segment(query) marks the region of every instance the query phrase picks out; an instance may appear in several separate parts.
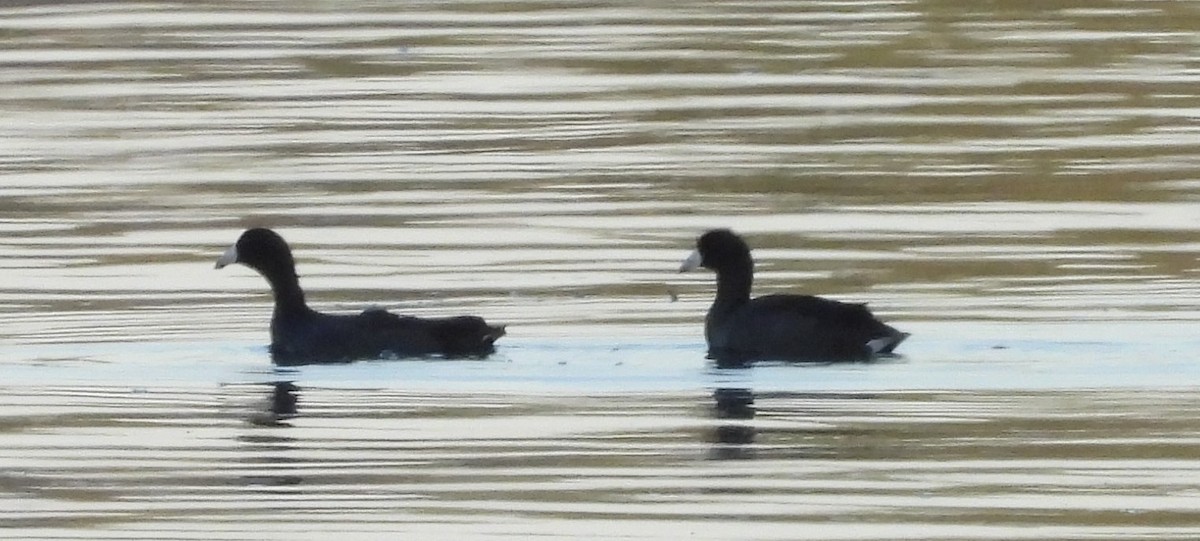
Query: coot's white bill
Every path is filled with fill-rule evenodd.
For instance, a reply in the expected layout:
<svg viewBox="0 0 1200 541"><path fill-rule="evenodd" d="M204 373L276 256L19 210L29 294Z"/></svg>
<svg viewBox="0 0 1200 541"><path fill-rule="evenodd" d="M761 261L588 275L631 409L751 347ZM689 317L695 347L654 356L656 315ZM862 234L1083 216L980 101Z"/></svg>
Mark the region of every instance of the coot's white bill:
<svg viewBox="0 0 1200 541"><path fill-rule="evenodd" d="M236 263L238 260L237 244L235 243L228 248L216 262L215 267L216 269L220 269L226 266Z"/></svg>

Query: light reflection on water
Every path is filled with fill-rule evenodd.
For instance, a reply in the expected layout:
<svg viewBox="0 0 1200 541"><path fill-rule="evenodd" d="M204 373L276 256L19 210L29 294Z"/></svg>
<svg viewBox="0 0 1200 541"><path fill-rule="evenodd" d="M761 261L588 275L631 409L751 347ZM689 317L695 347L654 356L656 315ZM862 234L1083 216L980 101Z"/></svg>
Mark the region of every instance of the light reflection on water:
<svg viewBox="0 0 1200 541"><path fill-rule="evenodd" d="M281 4L5 3L0 13L0 368L0 528L30 538L326 538L332 533L442 538L827 539L1195 539L1195 348L1200 130L1196 130L1196 13L1185 2L1064 1L1048 4L675 2L634 6L533 2ZM803 290L864 302L912 336L901 358L873 364L715 370L704 361L700 323L712 293L712 276L673 274L698 232L713 226L734 226L758 248L757 291ZM264 349L270 308L263 280L244 268L211 269L217 255L249 225L275 226L293 243L310 300L323 309L352 311L373 304L417 314L476 313L510 326L494 359L468 362L372 362L282 370L271 368Z"/></svg>
<svg viewBox="0 0 1200 541"><path fill-rule="evenodd" d="M452 393L436 395L393 390L320 388L281 381L204 390L172 387L130 391L103 387L48 387L36 393L6 387L3 405L28 411L26 422L4 422L5 447L0 461L21 466L5 476L6 528L53 537L69 528L131 526L133 531L204 529L209 522L267 525L267 539L343 527L346 533L467 532L468 537L537 532L558 538L585 537L598 519L608 522L607 536L666 539L666 524L704 539L740 537L733 526L751 527L755 539L997 538L1021 537L1025 528L1054 531L1056 538L1119 538L1125 534L1181 538L1194 529L1195 511L1189 500L1198 479L1192 465L1196 441L1174 436L1193 427L1194 398L1173 393L987 393L953 392L755 393L745 388L721 387L708 392L605 395Z"/></svg>

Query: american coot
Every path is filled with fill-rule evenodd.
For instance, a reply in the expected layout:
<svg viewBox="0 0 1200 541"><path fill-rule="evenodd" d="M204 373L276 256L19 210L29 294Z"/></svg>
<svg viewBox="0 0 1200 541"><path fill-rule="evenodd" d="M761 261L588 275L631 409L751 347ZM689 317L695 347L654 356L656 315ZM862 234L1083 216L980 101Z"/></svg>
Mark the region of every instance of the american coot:
<svg viewBox="0 0 1200 541"><path fill-rule="evenodd" d="M680 273L703 267L716 271L718 283L716 297L706 317L705 334L709 349L708 356L724 366L762 360L856 361L869 359L879 354L889 354L909 335L886 325L873 316L864 304L852 304L806 295L779 294L750 299L753 276L753 262L747 242L730 230L719 229L706 232L697 240L696 249L682 264Z"/></svg>
<svg viewBox="0 0 1200 541"><path fill-rule="evenodd" d="M480 357L494 352L494 341L506 334L503 326L489 326L482 318L471 316L440 318L420 318L393 314L378 308L368 309L360 314L338 315L320 313L308 307L296 273L292 253L285 240L271 229L248 229L216 262L217 269L239 262L259 272L271 285L275 303L271 326L271 355L277 364L298 364L347 361L392 356L400 357L434 355L453 357Z"/></svg>

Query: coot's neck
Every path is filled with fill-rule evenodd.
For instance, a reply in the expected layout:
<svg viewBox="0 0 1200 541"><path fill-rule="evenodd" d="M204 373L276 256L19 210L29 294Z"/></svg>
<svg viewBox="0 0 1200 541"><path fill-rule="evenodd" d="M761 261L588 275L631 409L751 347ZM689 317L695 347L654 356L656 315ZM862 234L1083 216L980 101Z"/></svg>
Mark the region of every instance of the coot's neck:
<svg viewBox="0 0 1200 541"><path fill-rule="evenodd" d="M716 298L710 311L710 317L719 319L742 306L749 301L753 277L753 262L748 256L743 260L734 262L717 270L717 287Z"/></svg>
<svg viewBox="0 0 1200 541"><path fill-rule="evenodd" d="M272 268L259 270L267 279L271 286L275 302L275 316L305 313L309 311L294 266L281 265Z"/></svg>

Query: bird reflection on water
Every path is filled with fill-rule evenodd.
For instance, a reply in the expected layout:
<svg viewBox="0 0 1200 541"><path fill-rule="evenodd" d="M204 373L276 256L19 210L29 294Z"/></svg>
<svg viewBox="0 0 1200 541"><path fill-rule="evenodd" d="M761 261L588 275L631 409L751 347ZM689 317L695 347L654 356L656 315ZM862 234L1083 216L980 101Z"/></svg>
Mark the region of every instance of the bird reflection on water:
<svg viewBox="0 0 1200 541"><path fill-rule="evenodd" d="M262 468L260 473L240 476L240 483L248 486L267 487L281 487L301 485L305 478L288 472L297 471L287 467L297 460L290 457L297 448L298 439L283 434L275 430L293 426L288 421L297 416L300 388L290 381L267 382L268 391L265 400L258 403L261 407L246 418L253 432L238 436L238 441L244 445L248 455L242 461Z"/></svg>
<svg viewBox="0 0 1200 541"><path fill-rule="evenodd" d="M266 397L258 403L254 410L245 420L253 426L270 427L291 426L287 421L297 416L297 409L300 388L291 381L276 381L266 383L268 390Z"/></svg>
<svg viewBox="0 0 1200 541"><path fill-rule="evenodd" d="M756 428L748 422L754 419L756 412L753 392L748 388L716 388L713 393L714 406L713 413L716 419L727 421L716 425L712 437L714 445L711 458L722 460L745 459L754 458L753 444L757 433Z"/></svg>

